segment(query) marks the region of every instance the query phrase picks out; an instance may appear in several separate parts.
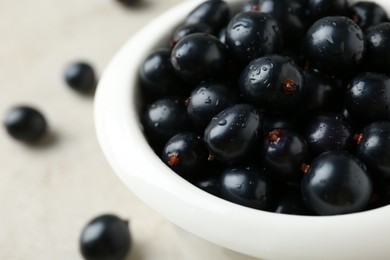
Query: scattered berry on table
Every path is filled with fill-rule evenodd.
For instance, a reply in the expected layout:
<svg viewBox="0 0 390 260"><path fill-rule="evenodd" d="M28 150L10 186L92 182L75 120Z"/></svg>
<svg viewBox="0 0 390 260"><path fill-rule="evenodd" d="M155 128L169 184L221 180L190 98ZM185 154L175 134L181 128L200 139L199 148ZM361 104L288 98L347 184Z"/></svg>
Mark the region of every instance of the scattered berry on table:
<svg viewBox="0 0 390 260"><path fill-rule="evenodd" d="M96 86L97 81L96 80L96 76L94 70L91 65L85 62L75 62L70 64L65 68L64 77L65 81L69 87L77 91L84 93L90 92L94 90Z"/></svg>
<svg viewBox="0 0 390 260"><path fill-rule="evenodd" d="M6 128L8 133L14 138L21 141L28 142L33 142L37 141L43 137L47 133L48 127L47 122L44 116L40 111L35 108L28 106L22 105L20 106L16 106L10 109L7 113L4 120L4 125Z"/></svg>
<svg viewBox="0 0 390 260"><path fill-rule="evenodd" d="M124 259L130 250L132 245L132 240L127 220L125 221L114 215L108 214L104 215L101 215L93 219L83 228L79 241L80 251L85 260L115 260Z"/></svg>

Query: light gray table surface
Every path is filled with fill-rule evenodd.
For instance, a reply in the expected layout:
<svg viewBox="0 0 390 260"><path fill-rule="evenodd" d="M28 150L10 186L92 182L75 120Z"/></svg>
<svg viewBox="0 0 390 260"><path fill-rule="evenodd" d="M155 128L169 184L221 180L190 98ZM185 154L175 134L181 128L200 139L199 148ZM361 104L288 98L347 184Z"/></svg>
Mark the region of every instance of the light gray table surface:
<svg viewBox="0 0 390 260"><path fill-rule="evenodd" d="M77 245L81 230L91 218L104 213L113 213L130 220L134 243L133 250L128 259L140 260L159 259L183 259L171 225L164 219L144 204L123 185L110 168L101 151L96 138L93 119L93 96L82 96L64 85L63 78L63 70L68 63L78 60L85 60L91 63L100 75L111 58L125 41L152 19L181 0L140 0L145 3L141 8L126 9L113 0L69 0L65 1L53 0L2 1L0 11L0 115L4 118L5 114L12 106L21 104L34 106L44 114L49 123L52 140L46 144L37 146L25 145L10 138L2 126L0 130L0 259L8 260L21 259L82 259Z"/></svg>

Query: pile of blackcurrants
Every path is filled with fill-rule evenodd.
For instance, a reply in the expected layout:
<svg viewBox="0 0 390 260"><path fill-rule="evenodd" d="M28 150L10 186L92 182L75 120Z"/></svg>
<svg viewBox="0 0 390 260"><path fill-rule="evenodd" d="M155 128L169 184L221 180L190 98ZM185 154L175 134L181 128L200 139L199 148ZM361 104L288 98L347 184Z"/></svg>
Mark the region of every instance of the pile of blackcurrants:
<svg viewBox="0 0 390 260"><path fill-rule="evenodd" d="M209 0L196 7L174 31L167 45L151 52L140 68L140 83L144 107L140 117L147 140L165 164L178 174L200 188L218 197L252 208L279 213L305 215L333 215L357 212L377 208L390 203L390 23L384 8L372 2L349 3L345 0L253 0L234 8L221 0Z"/></svg>

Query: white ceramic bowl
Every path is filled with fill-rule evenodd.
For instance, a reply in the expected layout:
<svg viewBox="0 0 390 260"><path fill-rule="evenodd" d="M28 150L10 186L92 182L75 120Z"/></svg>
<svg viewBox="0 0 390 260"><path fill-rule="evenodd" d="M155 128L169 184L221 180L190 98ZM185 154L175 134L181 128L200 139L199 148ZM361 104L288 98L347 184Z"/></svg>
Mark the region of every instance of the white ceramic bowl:
<svg viewBox="0 0 390 260"><path fill-rule="evenodd" d="M360 213L337 216L315 217L286 215L266 212L245 207L217 198L199 189L175 174L163 164L147 143L143 135L138 114L141 102L137 89L137 75L140 65L145 58L172 30L200 1L189 0L182 3L157 18L135 35L122 47L109 64L100 81L95 100L95 119L98 139L105 155L115 172L126 185L148 205L175 224L185 230L217 245L251 256L269 259L390 259L390 206ZM377 0L376 2L388 9L390 15L390 0ZM239 1L225 0L230 3Z"/></svg>

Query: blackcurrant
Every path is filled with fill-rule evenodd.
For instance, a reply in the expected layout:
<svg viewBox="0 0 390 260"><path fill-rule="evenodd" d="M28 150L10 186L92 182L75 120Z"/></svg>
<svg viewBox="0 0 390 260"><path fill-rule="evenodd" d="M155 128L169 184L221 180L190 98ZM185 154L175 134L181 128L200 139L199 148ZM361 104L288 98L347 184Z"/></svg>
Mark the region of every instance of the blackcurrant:
<svg viewBox="0 0 390 260"><path fill-rule="evenodd" d="M81 252L84 259L89 260L123 260L130 250L132 241L131 236L127 222L111 214L104 214L93 219L86 225L82 231L79 242Z"/></svg>
<svg viewBox="0 0 390 260"><path fill-rule="evenodd" d="M8 133L14 138L21 141L29 142L33 142L37 141L43 137L46 133L48 127L47 122L44 116L40 111L35 108L28 106L20 105L22 106L16 106L12 108L8 111L6 115L3 123L6 128Z"/></svg>
<svg viewBox="0 0 390 260"><path fill-rule="evenodd" d="M289 59L283 56L275 55L270 55L256 59L249 63L241 73L239 81L240 92L244 99L246 101L261 109L270 112L284 112L295 108L303 100L304 79L301 71L299 67Z"/></svg>
<svg viewBox="0 0 390 260"><path fill-rule="evenodd" d="M279 180L283 182L296 181L300 180L302 176L301 165L306 162L309 156L309 152L307 144L304 138L290 129L274 129L266 135L262 144L262 162L265 168Z"/></svg>
<svg viewBox="0 0 390 260"><path fill-rule="evenodd" d="M371 26L376 25L383 22L388 22L389 20L386 11L379 5L374 2L363 1L359 1L350 7L351 11L351 18L364 30Z"/></svg>
<svg viewBox="0 0 390 260"><path fill-rule="evenodd" d="M161 157L162 161L167 165L174 171L184 178L188 179L197 177L202 175L206 164L208 162L207 159L209 154L200 136L195 133L191 132L182 132L175 135L167 141L163 149Z"/></svg>
<svg viewBox="0 0 390 260"><path fill-rule="evenodd" d="M321 154L313 160L308 168L306 168L306 172L301 184L302 196L307 207L315 213L321 215L333 215L357 212L364 210L367 205L372 193L372 181L370 175L367 171L365 166L354 156L344 151L330 151Z"/></svg>
<svg viewBox="0 0 390 260"><path fill-rule="evenodd" d="M365 43L363 31L360 27L349 18L342 16L333 16L329 17L325 17L318 20L309 28L303 40L303 51L308 61L310 66L328 75L343 77L349 76L356 71L357 68L362 62L365 49Z"/></svg>
<svg viewBox="0 0 390 260"><path fill-rule="evenodd" d="M354 77L350 85L345 94L345 107L353 120L363 126L376 121L390 121L390 78L388 75L376 73L364 73Z"/></svg>
<svg viewBox="0 0 390 260"><path fill-rule="evenodd" d="M236 103L237 103L238 99L235 92L227 87L226 85L217 83L202 83L195 88L192 92L188 100L187 110L188 114L191 119L194 126L203 132L206 127L214 116L216 115L224 109Z"/></svg>
<svg viewBox="0 0 390 260"><path fill-rule="evenodd" d="M94 70L90 64L85 62L75 62L68 65L65 70L64 78L69 87L77 91L85 93L85 92L89 92L95 89L96 85L96 76Z"/></svg>
<svg viewBox="0 0 390 260"><path fill-rule="evenodd" d="M238 104L229 107L223 110L217 115L214 117L206 128L204 134L204 140L208 149L213 157L225 163L233 163L245 157L253 148L259 137L259 133L261 126L261 116L255 108L247 104Z"/></svg>
<svg viewBox="0 0 390 260"><path fill-rule="evenodd" d="M196 24L203 23L208 25L212 28L216 35L222 28L226 26L230 17L230 9L226 2L219 0L208 0L196 7L186 18L184 22L186 24Z"/></svg>
<svg viewBox="0 0 390 260"><path fill-rule="evenodd" d="M266 210L271 210L274 204L275 198L275 193L272 184L263 171L260 170L252 166L247 167L228 167L222 172L219 180L220 192L221 198L245 206L257 209Z"/></svg>
<svg viewBox="0 0 390 260"><path fill-rule="evenodd" d="M381 181L386 180L388 183L390 180L390 122L376 122L371 124L364 128L360 134L357 134L355 139L358 144L356 154L359 159L364 162L371 173L376 179Z"/></svg>
<svg viewBox="0 0 390 260"><path fill-rule="evenodd" d="M277 53L281 50L283 40L277 22L269 15L264 13L254 12L241 12L234 16L230 21L226 29L226 44L228 47L229 52L235 62L239 63L240 67L245 67L249 62L266 54Z"/></svg>
<svg viewBox="0 0 390 260"><path fill-rule="evenodd" d="M173 47L171 55L171 61L176 73L185 81L196 84L205 81L217 80L226 77L228 66L228 58L227 49L225 45L219 41L219 39L212 35L204 33L194 33L183 38Z"/></svg>

